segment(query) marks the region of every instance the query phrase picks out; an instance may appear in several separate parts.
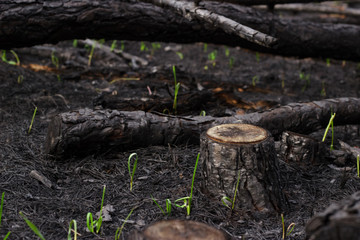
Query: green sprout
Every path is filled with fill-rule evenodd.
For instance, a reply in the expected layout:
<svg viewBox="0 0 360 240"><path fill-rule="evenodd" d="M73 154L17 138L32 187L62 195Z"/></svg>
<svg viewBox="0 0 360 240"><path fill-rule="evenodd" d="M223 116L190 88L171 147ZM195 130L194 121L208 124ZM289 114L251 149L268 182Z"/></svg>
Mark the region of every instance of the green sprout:
<svg viewBox="0 0 360 240"><path fill-rule="evenodd" d="M132 191L133 185L134 175L136 170L138 159L138 157L137 153L134 153L130 154L130 155L128 159L128 169L130 177L130 191ZM131 160L133 156L136 156L133 166L132 172L131 169Z"/></svg>
<svg viewBox="0 0 360 240"><path fill-rule="evenodd" d="M78 236L77 229L77 224L76 220L71 220L69 224L68 236L68 240L72 240L71 233L74 232L74 240L77 240L77 234Z"/></svg>
<svg viewBox="0 0 360 240"><path fill-rule="evenodd" d="M225 47L225 56L228 57L230 56L230 51L228 47Z"/></svg>
<svg viewBox="0 0 360 240"><path fill-rule="evenodd" d="M0 226L1 228L1 223L3 208L5 193L4 191L2 194L0 206ZM6 235L3 240L6 240L9 236L11 234L10 230Z"/></svg>
<svg viewBox="0 0 360 240"><path fill-rule="evenodd" d="M30 228L41 240L45 240L44 236L42 235L40 231L22 212L19 212L19 213L21 216L25 221Z"/></svg>
<svg viewBox="0 0 360 240"><path fill-rule="evenodd" d="M230 57L229 60L229 67L232 68L233 68L234 63L235 61L234 57Z"/></svg>
<svg viewBox="0 0 360 240"><path fill-rule="evenodd" d="M32 127L35 117L37 111L37 107L35 107L35 110L34 110L32 118L31 123L28 130L28 134L30 134Z"/></svg>
<svg viewBox="0 0 360 240"><path fill-rule="evenodd" d="M235 205L236 197L237 193L240 180L240 169L238 172L237 181L234 193L233 199L228 198L230 197L224 196L222 199L222 201L223 205L224 205L232 210L234 209ZM231 208L227 203L225 202L230 202L231 204Z"/></svg>
<svg viewBox="0 0 360 240"><path fill-rule="evenodd" d="M174 65L173 66L173 73L175 85L174 95L173 108L173 113L176 114L177 114L177 98L180 86L180 82L177 82L176 77L176 69Z"/></svg>
<svg viewBox="0 0 360 240"><path fill-rule="evenodd" d="M306 76L304 72L300 72L299 75L300 80L305 80L305 83L301 91L303 92L308 88L306 87L310 86L310 74L306 74Z"/></svg>
<svg viewBox="0 0 360 240"><path fill-rule="evenodd" d="M257 52L255 53L256 59L256 61L259 62L260 60L260 56L259 52Z"/></svg>
<svg viewBox="0 0 360 240"><path fill-rule="evenodd" d="M165 200L166 204L166 211L168 215L169 217L171 213L171 211L172 205L170 199L167 199ZM153 201L159 208L164 215L166 215L165 211L163 209L160 205L151 194L151 198Z"/></svg>
<svg viewBox="0 0 360 240"><path fill-rule="evenodd" d="M18 56L15 51L11 50L10 51L15 58L16 60L16 62L11 60L7 60L6 54L6 50L2 50L2 57L1 57L3 62L5 62L11 65L15 65L19 66L20 65L20 61Z"/></svg>
<svg viewBox="0 0 360 240"><path fill-rule="evenodd" d="M295 225L295 223L291 223L287 228L285 232L285 223L283 214L281 214L282 226L283 233L282 235L282 239L285 239L285 237L288 237L294 229Z"/></svg>
<svg viewBox="0 0 360 240"><path fill-rule="evenodd" d="M152 48L151 51L151 55L154 55L155 51L161 48L161 44L159 43L151 43Z"/></svg>
<svg viewBox="0 0 360 240"><path fill-rule="evenodd" d="M23 75L19 75L17 79L17 83L20 84L22 83L24 78Z"/></svg>
<svg viewBox="0 0 360 240"><path fill-rule="evenodd" d="M125 219L125 220L122 225L121 227L117 228L116 232L115 233L115 240L119 240L122 233L124 227L127 221L130 217L133 212L137 207L133 207L135 208L132 208L130 212Z"/></svg>
<svg viewBox="0 0 360 240"><path fill-rule="evenodd" d="M359 160L359 155L357 155L357 174L360 179L360 173ZM1 217L1 212L0 215Z"/></svg>
<svg viewBox="0 0 360 240"><path fill-rule="evenodd" d="M322 81L322 89L320 95L324 97L326 96L325 83L326 82Z"/></svg>
<svg viewBox="0 0 360 240"><path fill-rule="evenodd" d="M55 69L59 70L59 60L57 56L56 57L54 50L51 54L51 58L52 64L57 68ZM61 79L59 74L57 74L57 78L60 83L61 81Z"/></svg>
<svg viewBox="0 0 360 240"><path fill-rule="evenodd" d="M200 116L206 116L206 113L203 109L200 113Z"/></svg>
<svg viewBox="0 0 360 240"><path fill-rule="evenodd" d="M204 44L203 50L205 54L207 51L208 45L209 44L205 43Z"/></svg>
<svg viewBox="0 0 360 240"><path fill-rule="evenodd" d="M93 214L90 212L87 213L87 222L86 220L88 230L92 233L95 234L95 230L97 234L98 233L99 233L101 226L103 218L102 215L103 206L105 194L106 187L104 184L103 191L101 205L99 216L100 217L96 220L93 220Z"/></svg>
<svg viewBox="0 0 360 240"><path fill-rule="evenodd" d="M212 63L212 64L214 68L216 64L217 50L216 50L212 51L212 52L208 54L208 58Z"/></svg>
<svg viewBox="0 0 360 240"><path fill-rule="evenodd" d="M79 40L75 39L73 41L73 47L75 47L75 49L78 45L78 41Z"/></svg>
<svg viewBox="0 0 360 240"><path fill-rule="evenodd" d="M110 50L111 52L114 51L115 47L116 49L116 44L117 40L113 40L113 42L112 42Z"/></svg>
<svg viewBox="0 0 360 240"><path fill-rule="evenodd" d="M181 52L176 52L176 53L180 59L181 60L183 60L184 56Z"/></svg>
<svg viewBox="0 0 360 240"><path fill-rule="evenodd" d="M331 114L331 117L328 124L323 137L322 142L324 142L330 127L331 125L332 131L332 137L330 149L333 150L334 148L333 149L334 135L334 126L333 121L335 117L336 113L332 113L334 114Z"/></svg>
<svg viewBox="0 0 360 240"><path fill-rule="evenodd" d="M142 40L140 43L140 50L141 52L146 51L148 51L148 49L146 45Z"/></svg>
<svg viewBox="0 0 360 240"><path fill-rule="evenodd" d="M193 194L193 188L195 179L196 169L197 171L198 162L200 157L200 153L198 153L194 169L192 180L190 196L185 197L181 198L180 198L176 200L175 201L175 206L181 208L186 208L187 210L187 214L189 217L191 210L191 205ZM183 205L180 205L176 204L176 202L180 202L178 201L183 201Z"/></svg>
<svg viewBox="0 0 360 240"><path fill-rule="evenodd" d="M326 58L326 63L327 67L330 67L331 63L330 65L330 58Z"/></svg>
<svg viewBox="0 0 360 240"><path fill-rule="evenodd" d="M91 63L93 56L96 45L96 41L93 41L93 43L91 47L90 53L88 57L88 66L92 65L91 64Z"/></svg>
<svg viewBox="0 0 360 240"><path fill-rule="evenodd" d="M122 39L120 42L120 49L123 53L125 46L124 42Z"/></svg>
<svg viewBox="0 0 360 240"><path fill-rule="evenodd" d="M253 78L252 76L252 84L254 88L256 85L257 82L258 84L259 80L259 78L256 74Z"/></svg>

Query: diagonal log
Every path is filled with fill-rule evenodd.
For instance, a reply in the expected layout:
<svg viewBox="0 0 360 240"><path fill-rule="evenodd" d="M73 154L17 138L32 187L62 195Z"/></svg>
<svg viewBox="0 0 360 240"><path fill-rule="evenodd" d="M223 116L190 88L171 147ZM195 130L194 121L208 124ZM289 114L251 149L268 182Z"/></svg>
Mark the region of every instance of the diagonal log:
<svg viewBox="0 0 360 240"><path fill-rule="evenodd" d="M102 152L114 148L121 150L156 145L179 144L190 143L199 144L200 133L213 126L228 123L244 123L256 125L267 129L273 136L277 137L285 130L306 134L326 127L332 112L336 112L335 125L356 124L360 123L360 98L338 98L304 103L294 103L266 111L237 116L217 118L209 116L201 117L180 117L140 111L129 112L114 110L99 110L83 109L63 113L56 116L49 125L45 145L45 153L60 158L76 155L84 155L96 152Z"/></svg>

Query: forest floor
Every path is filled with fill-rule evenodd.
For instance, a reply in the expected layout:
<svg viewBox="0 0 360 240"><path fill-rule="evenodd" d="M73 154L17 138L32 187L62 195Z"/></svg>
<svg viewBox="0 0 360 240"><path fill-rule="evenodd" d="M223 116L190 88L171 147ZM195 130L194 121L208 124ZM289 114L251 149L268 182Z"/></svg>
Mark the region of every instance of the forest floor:
<svg viewBox="0 0 360 240"><path fill-rule="evenodd" d="M194 185L193 203L190 216L186 216L185 209L173 207L170 217L165 216L154 203L152 195L164 209L166 199L175 200L189 195L194 167L199 145L153 146L121 152L113 150L79 158L70 158L56 161L48 158L43 151L48 125L55 114L82 108L115 108L132 111L137 110L171 113L174 87L173 66L176 67L177 82L181 82L177 115L198 115L203 111L208 115L219 117L265 110L295 102L305 102L329 98L360 97L360 63L329 59L301 59L257 53L243 49L200 43L185 45L161 43L118 41L116 48L132 55L132 60L107 52L102 48L95 48L90 67L87 59L92 48L79 41L76 47L70 42L19 49L15 50L20 59L19 67L0 61L0 192L5 194L0 233L0 238L11 232L9 239L35 239L36 237L19 214L20 211L37 226L46 239L66 239L70 220L76 219L80 239L114 239L115 232L124 222L131 210L135 208L125 225L121 239L126 239L132 231L144 229L147 225L163 219L190 219L205 223L222 230L235 239L281 239L282 233L280 213L266 215L250 213L243 209L236 209L232 212L219 201L208 198L201 189L202 169L198 168ZM292 209L284 215L286 226L293 222L296 226L288 239L305 239L305 225L312 216L360 189L360 180L356 177L355 159L349 159L340 167L349 166L352 170L345 172L330 167L336 159L328 159L304 169L279 158L281 170L281 178ZM113 210L108 212L111 218L104 220L100 233L96 235L86 230L86 217L88 212L99 213L104 184L106 187L104 206ZM352 146L360 146L359 128L350 126L335 128L335 138L343 140ZM133 152L137 153L139 158L132 191L129 190L128 156ZM54 185L51 189L28 175L34 169L46 176ZM207 97L181 103L182 99L205 91ZM29 129L35 107L37 111L30 134ZM13 54L7 51L7 58L14 60ZM134 56L141 57L143 61L134 60ZM104 42L108 47L113 42ZM104 99L115 99L115 103ZM339 147L336 140L335 149Z"/></svg>

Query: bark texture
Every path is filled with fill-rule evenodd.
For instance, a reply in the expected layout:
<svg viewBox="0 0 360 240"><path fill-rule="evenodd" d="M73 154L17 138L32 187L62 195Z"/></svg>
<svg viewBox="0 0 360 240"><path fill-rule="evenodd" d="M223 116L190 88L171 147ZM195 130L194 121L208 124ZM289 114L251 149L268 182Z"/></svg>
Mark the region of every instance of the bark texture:
<svg viewBox="0 0 360 240"><path fill-rule="evenodd" d="M360 123L360 98L340 98L304 103L294 103L267 111L229 117L216 118L210 116L182 117L139 111L130 112L113 110L99 110L83 109L63 113L56 116L49 125L45 145L45 153L59 157L88 154L113 148L120 150L124 149L142 147L153 145L192 143L198 144L200 133L213 126L228 123L246 123L256 125L267 129L274 137L278 137L285 130L306 134L326 127L333 110L336 114L335 125L356 124Z"/></svg>
<svg viewBox="0 0 360 240"><path fill-rule="evenodd" d="M210 2L201 2L199 6L263 33L278 39L277 44L271 48L262 47L241 38L233 34L228 34L223 30L207 22L201 22L196 19L189 20L169 9L164 9L148 3L127 1L101 0L66 1L54 0L49 1L41 0L8 0L0 2L0 49L30 46L45 43L55 43L59 41L77 38L104 38L108 39L175 42L181 43L204 42L238 46L255 50L286 55L294 55L303 57L312 56L319 56L343 59L360 59L360 47L357 41L360 37L360 26L345 24L326 24L282 19L272 14L251 8L224 3Z"/></svg>
<svg viewBox="0 0 360 240"><path fill-rule="evenodd" d="M307 223L306 228L306 235L308 240L340 240L359 239L360 233L360 192L356 192L351 196L344 200L338 204L334 204L330 206L323 212L315 216Z"/></svg>
<svg viewBox="0 0 360 240"><path fill-rule="evenodd" d="M204 178L204 187L211 195L220 201L224 197L229 197L233 202L234 206L251 211L269 212L274 211L287 211L287 203L280 184L279 167L274 144L274 140L266 130L252 125L244 124L224 124L209 129L206 133L202 134L200 141L200 153L202 159ZM217 132L218 137L214 138L213 130ZM237 192L234 200L235 191Z"/></svg>
<svg viewBox="0 0 360 240"><path fill-rule="evenodd" d="M281 135L280 144L280 154L283 155L283 159L288 162L293 162L300 166L304 168L310 168L315 162L316 157L320 154L318 154L320 148L320 144L317 140L305 135L295 133L290 131L286 131Z"/></svg>
<svg viewBox="0 0 360 240"><path fill-rule="evenodd" d="M129 240L224 240L229 239L223 232L207 225L203 223L193 221L179 220L165 220L153 224L149 226L142 232L136 232L129 237Z"/></svg>

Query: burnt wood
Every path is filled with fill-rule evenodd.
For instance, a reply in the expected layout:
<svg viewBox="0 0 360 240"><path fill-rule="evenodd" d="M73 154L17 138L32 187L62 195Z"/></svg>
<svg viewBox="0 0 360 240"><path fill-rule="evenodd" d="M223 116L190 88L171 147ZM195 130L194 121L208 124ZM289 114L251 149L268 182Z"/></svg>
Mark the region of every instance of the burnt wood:
<svg viewBox="0 0 360 240"><path fill-rule="evenodd" d="M199 144L200 133L213 126L228 123L246 123L256 125L267 129L274 137L278 137L285 130L306 134L326 127L333 111L337 115L334 125L355 124L360 123L360 98L339 98L303 103L295 103L262 112L218 118L209 116L190 116L186 117L136 111L130 112L106 109L102 110L81 109L56 115L49 124L47 136L45 142L45 153L60 158L76 155L85 155L97 152L107 151L112 148L119 150L123 150L131 148L144 147L151 145L183 144L190 143Z"/></svg>
<svg viewBox="0 0 360 240"><path fill-rule="evenodd" d="M351 196L345 199L339 203L330 205L325 211L316 215L307 223L305 231L307 236L306 239L311 240L354 240L359 239L360 233L360 192L356 192Z"/></svg>
<svg viewBox="0 0 360 240"><path fill-rule="evenodd" d="M201 135L200 142L200 151L203 173L204 177L203 186L210 195L221 202L223 197L229 197L233 202L234 206L248 211L271 212L275 211L279 212L288 210L288 203L282 191L278 161L276 155L274 141L270 134L264 129L253 125L245 124L226 124L216 126L211 128ZM235 201L234 200L235 192L237 190Z"/></svg>
<svg viewBox="0 0 360 240"><path fill-rule="evenodd" d="M345 24L320 23L296 20L287 20L267 12L251 8L227 3L207 2L200 2L200 6L263 33L278 39L278 43L271 48L262 47L232 34L225 33L222 29L207 23L200 22L195 19L189 20L169 9L165 9L148 3L108 0L59 1L7 0L0 3L0 49L6 49L30 46L46 43L56 43L62 40L90 38L104 38L108 39L175 42L182 43L205 42L248 48L258 51L287 55L292 55L304 57L317 56L356 60L360 59L360 47L358 43L360 36L360 26Z"/></svg>

